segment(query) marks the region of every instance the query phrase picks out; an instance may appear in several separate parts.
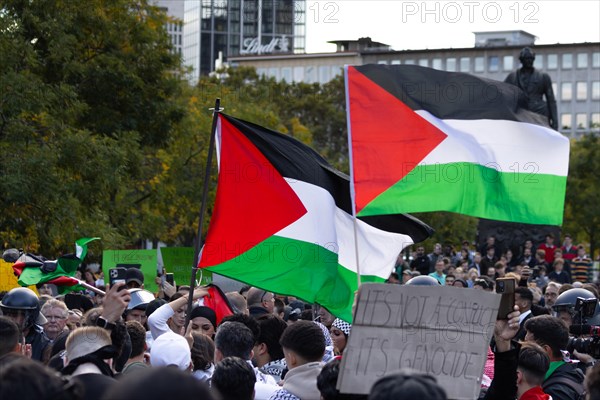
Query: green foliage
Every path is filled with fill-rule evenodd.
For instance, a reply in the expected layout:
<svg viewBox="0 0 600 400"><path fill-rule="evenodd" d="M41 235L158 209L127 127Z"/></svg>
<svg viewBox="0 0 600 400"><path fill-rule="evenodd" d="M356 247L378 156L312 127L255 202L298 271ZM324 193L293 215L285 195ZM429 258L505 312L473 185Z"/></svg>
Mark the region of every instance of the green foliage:
<svg viewBox="0 0 600 400"><path fill-rule="evenodd" d="M416 213L412 214L435 229L434 235L422 243L428 251L432 249L435 243L448 244L454 245L455 250L460 249L461 243L465 239L471 241L477 236L477 232L478 218L449 212L432 212L428 213Z"/></svg>
<svg viewBox="0 0 600 400"><path fill-rule="evenodd" d="M565 211L565 217L563 232L568 232L576 239L577 243L589 243L590 249L590 254L595 255L596 250L600 248L600 187L598 183L600 179L600 138L595 134L589 134L571 142L569 173L567 181L567 187Z"/></svg>
<svg viewBox="0 0 600 400"><path fill-rule="evenodd" d="M159 149L167 143L173 130L183 119L186 104L177 100L184 86L176 74L180 69L180 59L171 51L168 36L163 27L166 16L143 1L114 0L110 1L90 0L85 2L4 0L0 17L0 192L0 234L5 246L21 246L50 256L61 251L72 251L72 244L77 237L101 236L106 247L130 246L146 236L150 225L139 204L152 196L151 183L161 166L153 161Z"/></svg>

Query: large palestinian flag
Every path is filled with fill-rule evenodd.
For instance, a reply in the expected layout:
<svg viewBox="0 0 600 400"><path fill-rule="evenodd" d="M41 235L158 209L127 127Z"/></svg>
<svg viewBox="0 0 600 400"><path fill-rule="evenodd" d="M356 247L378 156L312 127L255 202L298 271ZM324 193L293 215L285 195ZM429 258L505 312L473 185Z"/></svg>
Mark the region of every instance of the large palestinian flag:
<svg viewBox="0 0 600 400"><path fill-rule="evenodd" d="M414 218L404 215L368 217L356 221L352 216L349 180L346 176L334 169L315 151L291 137L221 114L218 123L217 138L219 174L215 204L209 229L199 265L216 273L277 293L296 296L308 302L320 304L345 321L351 321L351 306L358 283L358 267L363 282L384 281L392 271L400 251L408 245L426 238L431 232L430 228ZM358 247L355 243L355 232L358 238Z"/></svg>
<svg viewBox="0 0 600 400"><path fill-rule="evenodd" d="M496 220L555 225L562 223L569 153L569 140L549 127L546 118L521 108L526 103L523 92L515 86L460 73L452 73L416 66L366 65L346 68L346 87L349 134L351 146L351 174L355 188L357 216L377 215L402 212L448 211Z"/></svg>

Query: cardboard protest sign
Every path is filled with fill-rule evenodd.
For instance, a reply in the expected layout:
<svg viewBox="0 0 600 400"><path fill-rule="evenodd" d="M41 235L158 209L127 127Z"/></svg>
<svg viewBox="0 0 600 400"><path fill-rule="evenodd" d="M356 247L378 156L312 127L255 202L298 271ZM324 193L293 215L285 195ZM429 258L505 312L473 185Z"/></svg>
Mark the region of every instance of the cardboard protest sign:
<svg viewBox="0 0 600 400"><path fill-rule="evenodd" d="M193 265L194 257L194 248L190 247L161 247L160 249L164 266L166 270L166 272L174 274L174 279L177 285L189 285L191 277L191 269ZM200 278L200 274L203 274L199 285L203 286L212 283L212 271L199 270L196 278Z"/></svg>
<svg viewBox="0 0 600 400"><path fill-rule="evenodd" d="M478 396L489 343L492 335L501 296L494 293L453 287L413 286L382 284L363 284L360 289L352 330L342 360L338 388L343 393L368 394L374 382L384 375L404 368L408 368L435 376L439 384L446 390L449 399L474 399Z"/></svg>
<svg viewBox="0 0 600 400"><path fill-rule="evenodd" d="M149 250L103 250L102 270L104 274L105 283L109 284L109 269L119 267L129 268L134 267L140 268L144 275L144 288L151 292L157 292L159 289L155 282L157 274L157 249Z"/></svg>

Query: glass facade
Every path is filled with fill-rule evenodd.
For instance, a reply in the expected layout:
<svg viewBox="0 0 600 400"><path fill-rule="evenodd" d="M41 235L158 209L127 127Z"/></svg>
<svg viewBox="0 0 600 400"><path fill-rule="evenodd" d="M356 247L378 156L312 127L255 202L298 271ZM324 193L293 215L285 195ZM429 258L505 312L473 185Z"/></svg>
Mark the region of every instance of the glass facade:
<svg viewBox="0 0 600 400"><path fill-rule="evenodd" d="M212 72L215 68L215 62L221 53L225 61L229 56L303 52L305 45L305 0L186 0L184 14L183 54L185 64L192 67L191 81L196 82L200 76Z"/></svg>

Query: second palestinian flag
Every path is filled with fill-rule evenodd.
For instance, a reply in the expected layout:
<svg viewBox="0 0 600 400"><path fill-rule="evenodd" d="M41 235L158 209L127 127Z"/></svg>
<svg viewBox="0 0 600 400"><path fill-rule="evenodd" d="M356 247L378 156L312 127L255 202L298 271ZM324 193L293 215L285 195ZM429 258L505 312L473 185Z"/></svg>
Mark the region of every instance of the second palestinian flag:
<svg viewBox="0 0 600 400"><path fill-rule="evenodd" d="M356 258L358 254L362 282L384 281L392 271L399 253L406 246L426 238L431 232L430 228L409 216L400 215L366 218L355 222L352 217L349 184L347 177L334 169L313 150L292 138L256 125L221 114L219 118L217 135L219 170L218 184L214 210L199 265L216 273L280 294L295 296L312 303L317 303L327 308L335 315L351 322L351 307L358 284ZM355 243L355 230L358 237L358 249Z"/></svg>
<svg viewBox="0 0 600 400"><path fill-rule="evenodd" d="M515 86L460 73L451 73L412 65L365 65L346 68L346 87L353 181L355 186L357 215L377 215L402 212L448 211L496 220L541 224L558 225L562 223L569 154L569 140L547 126L547 118L521 108L526 103L523 92Z"/></svg>

